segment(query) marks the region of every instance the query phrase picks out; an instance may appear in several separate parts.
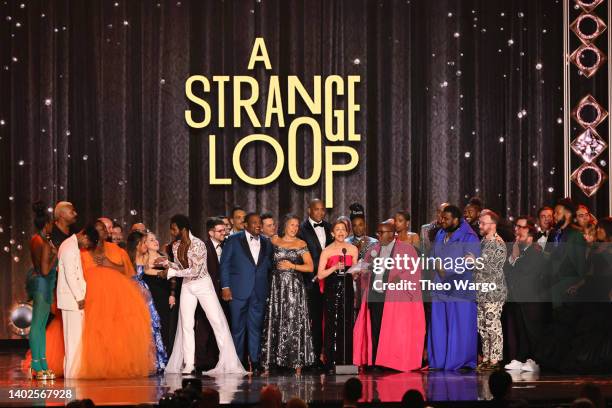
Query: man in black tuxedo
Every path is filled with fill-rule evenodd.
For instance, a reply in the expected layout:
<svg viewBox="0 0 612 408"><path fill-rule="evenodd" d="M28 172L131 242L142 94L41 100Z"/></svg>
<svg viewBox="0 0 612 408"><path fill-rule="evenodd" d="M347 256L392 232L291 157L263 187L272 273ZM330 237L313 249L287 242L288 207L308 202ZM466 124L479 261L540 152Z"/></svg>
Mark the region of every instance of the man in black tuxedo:
<svg viewBox="0 0 612 408"><path fill-rule="evenodd" d="M313 273L303 273L308 299L310 316L312 320L312 330L313 344L315 352L320 355L322 351L323 341L322 329L323 317L323 304L324 300L319 288L319 282L313 280L317 273L321 252L325 247L333 242L333 238L331 234L331 224L324 220L326 210L323 202L319 199L314 199L310 202L309 211L309 217L302 222L298 233L298 237L306 242L314 263L314 269ZM318 366L322 368L322 362L318 361Z"/></svg>
<svg viewBox="0 0 612 408"><path fill-rule="evenodd" d="M552 245L546 248L546 246L550 239L552 242L554 221L553 215L554 211L551 207L545 206L539 209L537 214L538 216L536 229L537 227L539 231L536 237L536 242L538 243L545 253L551 251Z"/></svg>
<svg viewBox="0 0 612 408"><path fill-rule="evenodd" d="M220 291L219 263L222 251L222 246L226 236L226 230L223 220L216 218L211 218L206 221L206 226L208 237L204 241L207 251L207 269L228 322L230 322L228 306L227 302L221 301ZM219 352L214 334L209 322L204 313L202 308L198 303L195 316L195 340L196 344L195 353L195 361L196 371L210 370L216 366Z"/></svg>

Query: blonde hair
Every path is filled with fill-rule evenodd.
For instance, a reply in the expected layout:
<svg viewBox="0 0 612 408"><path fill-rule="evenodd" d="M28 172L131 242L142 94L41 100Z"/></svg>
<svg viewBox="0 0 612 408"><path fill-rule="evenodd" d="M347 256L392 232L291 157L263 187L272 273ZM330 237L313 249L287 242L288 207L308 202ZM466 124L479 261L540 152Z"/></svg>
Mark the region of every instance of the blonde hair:
<svg viewBox="0 0 612 408"><path fill-rule="evenodd" d="M56 204L56 205L54 209L54 218L55 220L59 219L61 214L63 210L69 207L73 207L73 203L66 201L61 201Z"/></svg>

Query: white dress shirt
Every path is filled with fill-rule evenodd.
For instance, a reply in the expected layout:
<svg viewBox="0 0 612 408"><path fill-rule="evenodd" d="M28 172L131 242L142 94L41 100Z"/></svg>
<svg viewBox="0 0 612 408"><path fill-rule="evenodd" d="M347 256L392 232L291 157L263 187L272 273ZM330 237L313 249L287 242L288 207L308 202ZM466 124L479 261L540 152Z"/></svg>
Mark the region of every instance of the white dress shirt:
<svg viewBox="0 0 612 408"><path fill-rule="evenodd" d="M548 233L542 235L537 241L537 242L541 247L544 250L547 243L549 232L550 234L550 230Z"/></svg>
<svg viewBox="0 0 612 408"><path fill-rule="evenodd" d="M383 259L390 258L395 244L395 239L386 245L381 245L380 253L378 257ZM374 274L373 289L378 292L383 293L382 286L385 270L384 272L378 274ZM380 282L380 284L375 284L375 282Z"/></svg>
<svg viewBox="0 0 612 408"><path fill-rule="evenodd" d="M245 230L246 237L254 262L257 264L261 247L261 238L260 236L256 237L251 234L247 231Z"/></svg>
<svg viewBox="0 0 612 408"><path fill-rule="evenodd" d="M309 217L309 221L311 224L319 241L321 247L323 250L326 246L326 235L325 230L323 226L319 227L315 227L316 221Z"/></svg>
<svg viewBox="0 0 612 408"><path fill-rule="evenodd" d="M212 242L215 249L218 261L220 261L222 250L221 243L213 238L211 238L211 242Z"/></svg>

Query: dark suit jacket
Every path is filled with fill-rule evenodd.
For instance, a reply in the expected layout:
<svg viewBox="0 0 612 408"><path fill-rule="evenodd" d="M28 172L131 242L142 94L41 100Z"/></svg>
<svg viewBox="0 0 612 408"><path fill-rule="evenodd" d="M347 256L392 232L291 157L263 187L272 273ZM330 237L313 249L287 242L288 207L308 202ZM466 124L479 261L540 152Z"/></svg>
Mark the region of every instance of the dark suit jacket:
<svg viewBox="0 0 612 408"><path fill-rule="evenodd" d="M304 280L307 287L314 285L311 280L317 275L320 257L323 249L321 246L313 227L308 218L307 218L301 223L298 235L298 237L306 242L314 264L314 271L311 273L303 273ZM326 246L333 242L333 238L331 234L331 224L326 221L322 221L326 236Z"/></svg>
<svg viewBox="0 0 612 408"><path fill-rule="evenodd" d="M209 274L211 278L217 294L219 294L221 289L220 285L219 262L214 245L214 244L210 238L209 238L204 241L207 249L207 269Z"/></svg>
<svg viewBox="0 0 612 408"><path fill-rule="evenodd" d="M231 289L233 298L244 300L248 299L254 290L259 299L265 302L267 298L269 287L268 275L272 265L272 245L270 241L262 235L259 236L261 241L261 247L258 260L254 260L251 254L245 231L242 231L227 238L223 248L220 265L220 272L221 288L228 287Z"/></svg>
<svg viewBox="0 0 612 408"><path fill-rule="evenodd" d="M551 269L551 276L553 283L563 279L575 280L584 277L586 269L586 242L581 232L574 225L568 225L562 232L558 246L554 241L557 233L556 231L549 235L546 251L550 253Z"/></svg>
<svg viewBox="0 0 612 408"><path fill-rule="evenodd" d="M195 314L195 364L198 369L207 370L215 367L218 361L219 352L212 328L199 302L198 303ZM220 296L219 261L217 257L213 242L209 238L203 241L206 245L207 257L207 269L226 317L229 323L229 312L227 309L227 302L221 301Z"/></svg>
<svg viewBox="0 0 612 408"><path fill-rule="evenodd" d="M509 290L508 301L515 302L541 302L549 300L548 291L546 281L549 271L549 264L538 244L535 242L520 254L522 255L515 261L514 265L506 264L506 277Z"/></svg>

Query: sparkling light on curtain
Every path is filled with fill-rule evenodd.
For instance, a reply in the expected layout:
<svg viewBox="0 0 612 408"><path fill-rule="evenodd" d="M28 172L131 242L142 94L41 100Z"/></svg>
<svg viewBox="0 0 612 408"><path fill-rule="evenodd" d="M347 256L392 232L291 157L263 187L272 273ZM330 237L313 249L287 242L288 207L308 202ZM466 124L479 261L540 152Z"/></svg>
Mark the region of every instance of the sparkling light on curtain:
<svg viewBox="0 0 612 408"><path fill-rule="evenodd" d="M469 196L479 195L487 206L507 216L530 212L560 196L563 182L562 104L562 4L558 1L422 0L382 1L350 0L157 1L153 0L15 1L0 3L0 225L0 321L6 322L9 305L25 297L23 285L29 263L28 242L33 231L31 203L41 198L50 205L64 198L74 202L82 223L104 214L127 224L142 220L167 241L168 220L175 212L189 213L196 233L202 235L205 217L228 212L235 203L253 211L271 211L280 216L289 211L302 215L310 198L323 195L323 180L310 190L294 187L285 170L277 183L257 189L236 181L230 157L237 140L262 129L207 128L200 131L187 128L183 112L188 106L183 83L189 75L247 75L247 63L255 37L265 37L275 74L297 75L310 87L314 75L361 75L356 101L362 106L357 122L360 159L358 170L335 179L335 206L329 218L348 213L348 206L356 201L365 205L370 228L402 207L413 214L413 227L430 219L439 203L447 200L463 206ZM242 161L247 172L254 176L268 175L275 165L272 149L262 145L246 150ZM208 134L218 135L218 176L234 177L232 187L209 186ZM311 174L313 142L304 133L299 166L302 175ZM286 128L264 130L286 146ZM259 68L255 74L265 90L265 72ZM264 113L266 92L256 112ZM0 337L10 335L2 323Z"/></svg>

